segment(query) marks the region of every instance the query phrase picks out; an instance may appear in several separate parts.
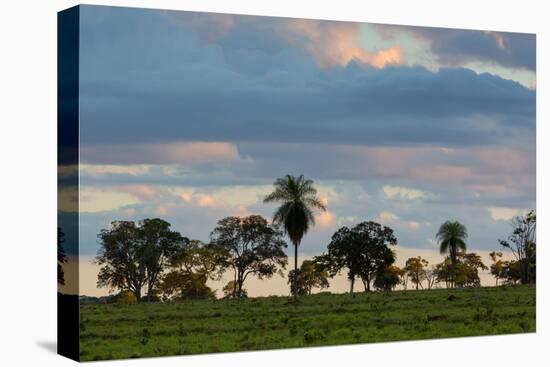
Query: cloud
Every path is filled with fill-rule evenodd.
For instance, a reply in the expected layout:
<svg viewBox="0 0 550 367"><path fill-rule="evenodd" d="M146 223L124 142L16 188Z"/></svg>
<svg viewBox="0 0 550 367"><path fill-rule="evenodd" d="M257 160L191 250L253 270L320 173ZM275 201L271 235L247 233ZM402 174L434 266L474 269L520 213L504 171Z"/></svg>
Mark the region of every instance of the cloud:
<svg viewBox="0 0 550 367"><path fill-rule="evenodd" d="M519 209L515 208L497 207L489 207L488 209L490 213L492 219L496 221L508 221L515 217L516 216L523 214L524 210Z"/></svg>
<svg viewBox="0 0 550 367"><path fill-rule="evenodd" d="M322 228L331 228L335 226L336 220L335 215L331 212L327 210L328 211L323 211L316 214L315 216L315 220L316 224L320 226Z"/></svg>
<svg viewBox="0 0 550 367"><path fill-rule="evenodd" d="M384 224L390 224L400 218L395 214L391 212L387 211L381 211L375 219L376 221L381 223Z"/></svg>
<svg viewBox="0 0 550 367"><path fill-rule="evenodd" d="M96 144L84 146L81 151L81 160L89 164L82 167L91 174L114 173L130 174L135 175L147 169L146 165L159 164L165 164L193 165L214 162L230 161L240 159L237 147L233 144L221 142L173 142L167 143L133 144L129 143L123 144ZM121 165L139 165L127 167L122 168Z"/></svg>
<svg viewBox="0 0 550 367"><path fill-rule="evenodd" d="M207 41L202 40L192 21L175 24L166 20L162 13L115 10L102 10L86 6L82 19L80 124L81 142L84 148L101 144L127 144L142 145L188 141L218 142L269 141L394 145L418 144L469 145L493 144L525 139L533 135L535 124L535 92L517 83L487 74L479 74L464 68L439 69L436 73L420 67L393 66L381 68L363 67L365 62L380 66L394 63L399 52L391 48L367 52L355 44L356 23L289 20L238 16L223 32ZM185 159L183 154L145 152L149 155L175 162ZM114 158L97 152L90 159L107 162ZM309 53L314 53L318 61L327 65L338 64L343 66L319 68ZM289 37L304 46L304 51L288 41ZM478 31L477 35L496 43L495 39ZM128 161L123 147L116 151Z"/></svg>
<svg viewBox="0 0 550 367"><path fill-rule="evenodd" d="M396 198L399 199L412 200L425 198L427 195L426 193L420 190L413 189L405 187L393 186L384 186L383 189L384 194L387 198L392 199Z"/></svg>
<svg viewBox="0 0 550 367"><path fill-rule="evenodd" d="M285 20L283 32L293 44L302 43L317 65L323 68L335 66L346 66L351 62L355 62L377 68L382 68L388 65L393 65L400 64L402 60L401 52L400 48L396 46L372 52L367 52L364 48L360 46L358 41L359 35L360 23L323 21L305 19Z"/></svg>
<svg viewBox="0 0 550 367"><path fill-rule="evenodd" d="M506 67L523 69L535 71L536 67L536 38L534 34L530 34L453 29L441 28L384 25L375 25L376 29L387 38L393 38L402 33L408 33L429 41L431 51L436 55L441 66L462 66L471 61L479 61L496 64Z"/></svg>

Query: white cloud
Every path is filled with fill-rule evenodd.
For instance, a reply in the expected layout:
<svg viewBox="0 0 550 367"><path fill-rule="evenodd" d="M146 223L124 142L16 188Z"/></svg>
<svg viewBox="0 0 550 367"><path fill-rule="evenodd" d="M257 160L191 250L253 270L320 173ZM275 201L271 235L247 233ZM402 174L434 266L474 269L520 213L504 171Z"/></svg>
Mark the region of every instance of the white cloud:
<svg viewBox="0 0 550 367"><path fill-rule="evenodd" d="M524 211L520 209L513 208L499 207L489 207L488 209L490 213L491 217L494 221L507 221L511 219L516 216L521 215Z"/></svg>
<svg viewBox="0 0 550 367"><path fill-rule="evenodd" d="M427 193L423 191L409 188L400 186L384 186L383 191L386 198L391 199L397 199L412 200L425 198L427 195Z"/></svg>
<svg viewBox="0 0 550 367"><path fill-rule="evenodd" d="M395 214L391 212L387 211L383 211L379 213L375 220L380 223L385 224L392 222L398 219L399 217Z"/></svg>

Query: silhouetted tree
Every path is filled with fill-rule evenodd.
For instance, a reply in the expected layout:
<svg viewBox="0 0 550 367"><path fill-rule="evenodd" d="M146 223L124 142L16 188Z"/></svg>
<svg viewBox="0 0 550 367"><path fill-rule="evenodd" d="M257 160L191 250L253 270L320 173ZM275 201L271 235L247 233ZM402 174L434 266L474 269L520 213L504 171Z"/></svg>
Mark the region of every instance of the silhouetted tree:
<svg viewBox="0 0 550 367"><path fill-rule="evenodd" d="M227 217L219 221L210 236L212 245L227 253L227 264L234 270L235 291L236 297L241 297L244 282L249 275L254 275L260 279L269 278L277 273L283 276L281 269L285 269L287 262L287 256L283 251L287 246L283 238L283 233L275 226L269 225L265 219L257 214L246 217Z"/></svg>
<svg viewBox="0 0 550 367"><path fill-rule="evenodd" d="M97 286L133 292L138 303L142 301L142 289L146 286L149 299L154 295L159 276L165 268L172 256L189 240L183 237L179 233L170 230L170 224L160 219L145 219L137 224L132 221L112 221L110 228L101 230L98 236L100 244L100 248L96 257L96 263L101 266L98 276Z"/></svg>
<svg viewBox="0 0 550 367"><path fill-rule="evenodd" d="M499 240L500 245L511 251L518 262L520 267L521 284L536 283L536 214L533 209L525 215L515 217L511 220L511 224L513 231L507 240Z"/></svg>
<svg viewBox="0 0 550 367"><path fill-rule="evenodd" d="M59 226L57 232L57 280L59 285L65 285L64 272L63 268L63 264L67 262L67 257L63 245L65 238L65 234Z"/></svg>
<svg viewBox="0 0 550 367"><path fill-rule="evenodd" d="M454 266L457 262L458 253L461 251L466 251L466 243L465 241L468 236L466 227L458 221L447 221L441 225L436 235L436 238L440 245L440 253L444 254L448 253L450 258L451 264L449 269L450 283L451 287L453 287L453 280Z"/></svg>
<svg viewBox="0 0 550 367"><path fill-rule="evenodd" d="M142 254L146 271L147 296L149 301L152 296L155 289L158 284L160 275L170 262L173 257L181 251L182 246L189 243L188 239L182 237L181 234L170 229L170 223L158 218L152 219L144 219L139 223L138 234L143 245Z"/></svg>
<svg viewBox="0 0 550 367"><path fill-rule="evenodd" d="M206 298L210 298L215 294L206 284L208 280L220 280L223 273L228 264L227 260L228 256L227 252L220 247L209 244L204 244L197 240L192 240L185 244L174 253L169 262L170 271L163 275L159 287L160 291L166 299Z"/></svg>
<svg viewBox="0 0 550 367"><path fill-rule="evenodd" d="M281 204L274 214L272 223L282 226L290 239L294 246L294 271L298 272L298 248L304 235L305 235L311 226L315 224L314 213L315 208L324 211L326 207L317 196L317 191L313 185L313 181L305 178L301 175L297 177L291 175L287 175L283 178L278 178L274 183L274 191L264 198L264 203L269 203L276 202Z"/></svg>
<svg viewBox="0 0 550 367"><path fill-rule="evenodd" d="M330 275L334 276L344 268L348 268L347 276L350 283L350 293L353 293L355 280L358 277L362 280L365 287L365 291L370 291L370 284L374 277L376 272L393 264L395 260L395 255L388 246L396 245L397 241L393 233L393 230L376 222L369 221L360 223L351 228L343 227L333 234L330 244L328 246L328 254L317 257L318 261L324 264L330 271Z"/></svg>
<svg viewBox="0 0 550 367"><path fill-rule="evenodd" d="M374 287L379 290L386 291L390 291L394 289L401 281L401 279L405 274L404 270L394 265L391 265L384 268L381 267L375 274L375 279L373 283Z"/></svg>

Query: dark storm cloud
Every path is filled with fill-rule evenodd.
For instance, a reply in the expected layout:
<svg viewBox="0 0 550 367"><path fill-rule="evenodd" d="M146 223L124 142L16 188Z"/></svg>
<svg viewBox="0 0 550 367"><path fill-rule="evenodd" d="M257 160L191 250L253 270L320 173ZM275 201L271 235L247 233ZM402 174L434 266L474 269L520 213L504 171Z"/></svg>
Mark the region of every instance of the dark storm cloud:
<svg viewBox="0 0 550 367"><path fill-rule="evenodd" d="M294 47L283 47L280 36L264 26L261 35L266 44L277 41L272 47L260 47L258 39L250 35L250 24L230 28L218 42L204 42L191 23L166 21L162 13L84 8L82 33L81 138L83 144L163 142L181 140L225 141L265 141L392 145L434 143L456 145L492 144L511 140L534 129L535 93L516 83L488 74L479 75L467 69L444 69L436 73L420 68L389 67L381 69L367 68L351 62L347 67L319 69L306 53Z"/></svg>
<svg viewBox="0 0 550 367"><path fill-rule="evenodd" d="M505 67L536 71L536 38L534 34L530 34L503 32L489 32L469 30L423 27L395 26L391 25L375 25L376 29L385 37L390 38L399 33L410 33L429 41L432 52L437 56L441 64L449 66L458 66L470 61L488 62Z"/></svg>

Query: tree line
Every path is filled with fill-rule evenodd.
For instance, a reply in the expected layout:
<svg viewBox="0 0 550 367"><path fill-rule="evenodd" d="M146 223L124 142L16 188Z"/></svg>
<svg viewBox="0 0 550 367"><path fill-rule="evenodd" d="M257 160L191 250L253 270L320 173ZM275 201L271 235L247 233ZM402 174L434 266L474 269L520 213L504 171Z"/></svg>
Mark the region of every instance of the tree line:
<svg viewBox="0 0 550 367"><path fill-rule="evenodd" d="M318 196L312 180L288 175L275 181L273 192L265 197L264 203L279 203L271 222L257 214L244 217L231 216L219 220L209 236L209 242L190 239L171 229L171 224L159 218L145 219L138 221L112 221L110 228L101 230L98 236L100 247L95 261L100 267L97 285L119 291L122 296L134 298L137 302L215 297L214 291L206 285L209 280L220 280L225 271L231 271L234 278L223 287L224 298L240 298L248 296L244 284L248 278L268 279L277 274L282 277L288 263L285 235L294 246L294 269L288 273L290 292L293 296L311 294L312 290L329 288L329 280L344 271L350 284L350 293L354 292L356 282L360 280L366 292L373 290L391 291L401 284L406 290L409 280L416 289L425 288L429 289L440 283L448 287L480 286L479 270L489 270L477 253L468 253L466 242L468 236L466 227L457 221L447 221L441 225L436 235L444 261L430 266L429 262L421 257L408 258L403 268L396 266L396 255L392 247L396 246L397 240L392 229L374 221L365 221L350 227L343 226L333 234L325 252L298 265L298 248L304 236L315 223L314 212L327 210ZM535 283L536 258L536 214L532 211L524 216L519 216L512 221L513 231L507 239L498 241L501 246L512 251L515 260L503 261L501 252L490 253L494 263L489 267L498 284Z"/></svg>

